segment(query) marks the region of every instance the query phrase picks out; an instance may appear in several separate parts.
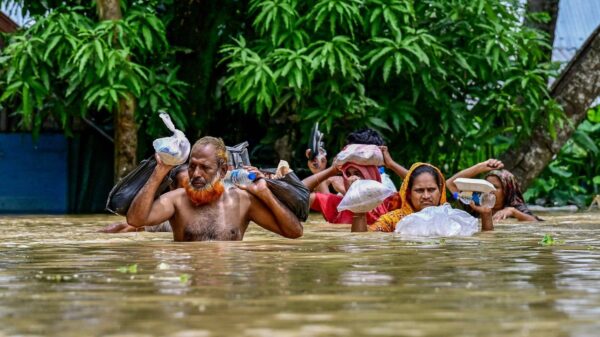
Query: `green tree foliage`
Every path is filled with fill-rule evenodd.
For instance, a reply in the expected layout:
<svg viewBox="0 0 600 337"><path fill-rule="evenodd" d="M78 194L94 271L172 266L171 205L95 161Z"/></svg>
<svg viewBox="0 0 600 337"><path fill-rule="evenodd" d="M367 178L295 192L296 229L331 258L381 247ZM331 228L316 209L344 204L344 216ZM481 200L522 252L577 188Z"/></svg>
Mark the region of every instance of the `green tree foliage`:
<svg viewBox="0 0 600 337"><path fill-rule="evenodd" d="M165 25L157 16L151 5L141 6L133 5L127 9L123 21L99 21L94 16L93 5L86 1L87 6L61 5L53 6L46 1L29 3L32 13L42 13L33 17L33 25L11 36L7 46L0 55L0 67L6 70L0 79L1 103L15 108L15 112L21 116L23 126L37 133L45 120L50 118L61 125L67 134L71 133L73 118L86 116L90 111L113 112L120 99L131 93L138 100L137 118L150 134L163 130L155 112L161 109L169 110L176 124L183 128L185 121L179 103L183 98L185 84L177 79L177 68L173 63L173 52L166 38Z"/></svg>
<svg viewBox="0 0 600 337"><path fill-rule="evenodd" d="M364 125L381 130L397 157L406 163L422 160L440 164L447 170L455 170L501 152L518 138L527 135L535 123L547 123L550 131L560 116L560 111L548 97L545 79L553 71L550 65L541 62L549 47L543 34L522 25L518 1L486 0L306 0L251 0L252 32L241 34L221 49L229 71L225 83L229 96L247 111L274 116L291 113L305 132L317 120L330 132L335 130L331 145L338 146L348 131Z"/></svg>
<svg viewBox="0 0 600 337"><path fill-rule="evenodd" d="M573 136L563 147L558 155L534 182L524 195L529 203L539 203L543 205L558 205L573 204L583 207L589 205L593 196L600 194L600 106L588 111L587 119L578 127Z"/></svg>

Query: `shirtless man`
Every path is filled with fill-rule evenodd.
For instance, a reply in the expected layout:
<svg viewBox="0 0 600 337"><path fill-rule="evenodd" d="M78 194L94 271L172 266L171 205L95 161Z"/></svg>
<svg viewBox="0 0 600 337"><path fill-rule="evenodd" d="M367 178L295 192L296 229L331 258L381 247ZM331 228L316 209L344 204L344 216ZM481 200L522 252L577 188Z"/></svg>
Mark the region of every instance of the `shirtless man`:
<svg viewBox="0 0 600 337"><path fill-rule="evenodd" d="M249 185L236 188L225 189L221 181L227 172L227 155L226 148L222 140L212 137L203 137L195 143L192 148L188 165L189 179L184 189L178 189L162 195L154 202L154 195L162 180L172 167L162 163L157 154L157 165L151 177L133 201L127 214L127 223L136 227L156 225L166 220L170 221L175 241L232 240L242 240L250 220L264 228L288 238L297 238L303 235L303 226L292 212L277 200L268 188L264 180L260 179Z"/></svg>

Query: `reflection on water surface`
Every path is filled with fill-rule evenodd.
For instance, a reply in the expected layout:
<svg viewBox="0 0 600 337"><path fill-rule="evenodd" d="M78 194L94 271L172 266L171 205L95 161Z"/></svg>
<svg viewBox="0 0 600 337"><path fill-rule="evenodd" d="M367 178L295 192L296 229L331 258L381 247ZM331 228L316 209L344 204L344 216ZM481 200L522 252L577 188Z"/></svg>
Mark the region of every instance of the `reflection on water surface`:
<svg viewBox="0 0 600 337"><path fill-rule="evenodd" d="M84 217L0 217L0 335L55 336L343 336L353 335L396 336L596 336L600 330L600 241L597 231L600 227L599 213L545 215L546 222L539 224L501 223L493 233L481 233L469 238L405 239L385 233L349 234L349 226L324 224L316 214L306 223L304 238L288 241L252 225L243 242L174 243L169 233L102 234L94 231L118 218L110 216ZM559 245L545 246L538 244L545 233L559 239Z"/></svg>

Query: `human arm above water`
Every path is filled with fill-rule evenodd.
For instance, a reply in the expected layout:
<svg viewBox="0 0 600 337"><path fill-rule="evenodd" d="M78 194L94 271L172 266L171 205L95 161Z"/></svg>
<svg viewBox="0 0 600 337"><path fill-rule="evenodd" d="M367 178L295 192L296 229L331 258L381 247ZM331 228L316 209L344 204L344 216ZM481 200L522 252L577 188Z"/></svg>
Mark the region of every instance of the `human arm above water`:
<svg viewBox="0 0 600 337"><path fill-rule="evenodd" d="M520 211L514 207L507 207L500 210L493 214L493 220L498 221L503 220L510 217L514 217L519 221L538 221L538 219L534 216Z"/></svg>
<svg viewBox="0 0 600 337"><path fill-rule="evenodd" d="M268 188L265 179L260 179L249 185L243 186L238 185L238 188L245 191L249 194L250 204L247 215L249 220L268 230L288 238L300 238L303 234L303 226L297 217L285 206L278 200Z"/></svg>
<svg viewBox="0 0 600 337"><path fill-rule="evenodd" d="M472 209L480 215L482 227L481 225L481 231L492 231L494 228L493 224L492 209L482 206L478 206L474 204L475 203L471 201L470 206Z"/></svg>
<svg viewBox="0 0 600 337"><path fill-rule="evenodd" d="M401 165L394 161L390 154L387 146L379 146L380 149L382 153L384 161L384 166L389 169L391 170L397 175L403 179L405 178L408 173L408 170Z"/></svg>
<svg viewBox="0 0 600 337"><path fill-rule="evenodd" d="M156 201L154 198L156 192L164 178L170 171L172 167L163 163L158 155L156 157L157 164L154 171L149 179L133 200L127 213L127 223L132 226L136 227L151 226L159 224L169 219L174 215L175 209L172 199L174 191L162 195Z"/></svg>
<svg viewBox="0 0 600 337"><path fill-rule="evenodd" d="M302 180L303 184L311 191L315 190L318 185L324 182L329 178L337 175L341 172L334 164L330 167L325 169ZM329 193L328 190L324 193Z"/></svg>
<svg viewBox="0 0 600 337"><path fill-rule="evenodd" d="M367 219L366 213L355 213L353 216L352 224L351 228L351 232L366 232L368 228Z"/></svg>
<svg viewBox="0 0 600 337"><path fill-rule="evenodd" d="M454 181L459 178L472 178L480 174L489 172L493 170L501 169L505 166L502 162L496 159L489 159L485 161L472 166L457 173L446 181L447 187L451 193L458 192L458 189Z"/></svg>

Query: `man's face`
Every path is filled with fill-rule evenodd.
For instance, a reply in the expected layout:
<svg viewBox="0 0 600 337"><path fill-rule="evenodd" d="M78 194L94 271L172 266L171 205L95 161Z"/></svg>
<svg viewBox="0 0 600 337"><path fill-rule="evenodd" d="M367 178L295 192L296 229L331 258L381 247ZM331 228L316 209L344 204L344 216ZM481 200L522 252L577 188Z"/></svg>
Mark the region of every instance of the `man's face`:
<svg viewBox="0 0 600 337"><path fill-rule="evenodd" d="M200 190L220 179L222 177L220 174L223 168L219 167L214 146L209 144L205 145L197 146L191 154L188 167L188 173L191 187L195 189Z"/></svg>

